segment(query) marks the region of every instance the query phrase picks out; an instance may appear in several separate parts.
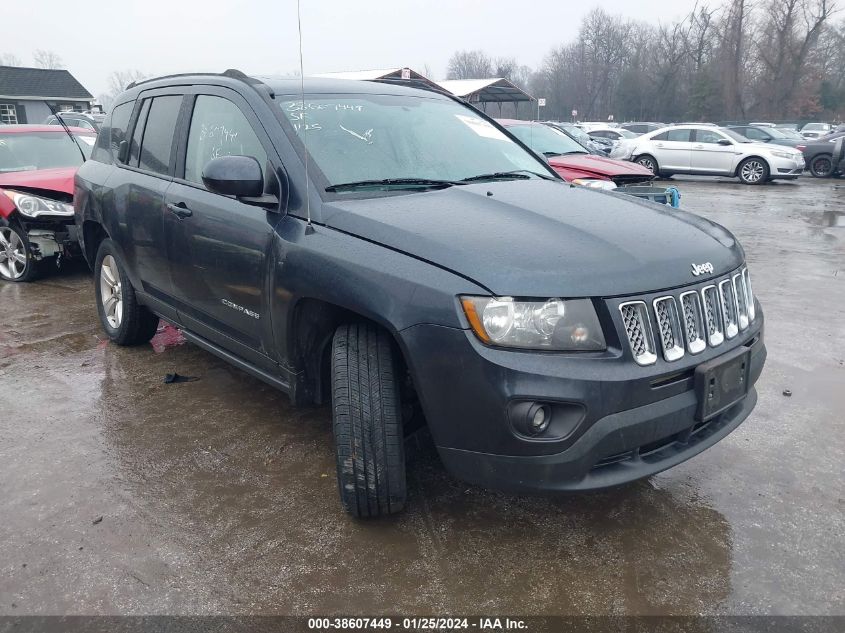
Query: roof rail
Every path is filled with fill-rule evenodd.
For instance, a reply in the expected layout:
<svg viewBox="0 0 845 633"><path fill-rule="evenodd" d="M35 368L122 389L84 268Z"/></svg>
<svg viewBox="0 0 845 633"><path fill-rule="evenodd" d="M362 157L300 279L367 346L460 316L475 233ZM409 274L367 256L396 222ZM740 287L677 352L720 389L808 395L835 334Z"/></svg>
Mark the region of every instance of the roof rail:
<svg viewBox="0 0 845 633"><path fill-rule="evenodd" d="M137 86L157 80L196 76L217 77L223 76L241 81L249 85L257 90L262 89L267 93L270 98L274 98L274 92L268 85L261 81L247 75L241 71L236 69L228 69L222 73L182 73L150 78L132 82L126 86L125 90L129 90Z"/></svg>

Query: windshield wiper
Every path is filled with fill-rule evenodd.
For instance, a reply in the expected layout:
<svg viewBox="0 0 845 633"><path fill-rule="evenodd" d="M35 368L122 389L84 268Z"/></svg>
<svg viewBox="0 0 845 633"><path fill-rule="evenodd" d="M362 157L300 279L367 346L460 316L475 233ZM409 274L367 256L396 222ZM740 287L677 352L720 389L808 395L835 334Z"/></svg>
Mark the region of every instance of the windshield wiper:
<svg viewBox="0 0 845 633"><path fill-rule="evenodd" d="M328 192L335 192L346 189L351 189L378 186L398 186L407 185L425 187L447 187L462 184L461 182L447 180L443 180L420 178L388 178L386 179L380 179L356 181L331 185L324 189Z"/></svg>
<svg viewBox="0 0 845 633"><path fill-rule="evenodd" d="M529 179L532 175L544 179L553 180L552 176L539 173L528 170L513 170L515 171L497 172L477 175L462 179L461 182L466 183L471 182L491 180Z"/></svg>

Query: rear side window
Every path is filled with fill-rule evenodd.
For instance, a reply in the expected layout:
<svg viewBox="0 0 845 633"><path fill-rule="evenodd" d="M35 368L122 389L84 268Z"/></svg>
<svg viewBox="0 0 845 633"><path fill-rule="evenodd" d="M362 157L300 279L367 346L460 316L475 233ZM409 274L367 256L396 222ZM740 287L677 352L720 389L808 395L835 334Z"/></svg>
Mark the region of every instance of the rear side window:
<svg viewBox="0 0 845 633"><path fill-rule="evenodd" d="M225 98L200 94L196 99L188 139L185 169L185 179L202 185L202 170L209 161L216 157L233 155L250 156L257 159L263 170L267 161L267 156L257 136L249 122L237 105Z"/></svg>
<svg viewBox="0 0 845 633"><path fill-rule="evenodd" d="M691 129L671 129L653 137L653 140L660 141L690 142Z"/></svg>
<svg viewBox="0 0 845 633"><path fill-rule="evenodd" d="M182 101L182 95L177 96L163 96L153 98L147 118L141 144L139 167L163 175L168 174L173 143L174 133Z"/></svg>
<svg viewBox="0 0 845 633"><path fill-rule="evenodd" d="M149 98L142 102L141 110L134 127L130 148L128 164L137 168L140 153L141 141L151 101Z"/></svg>

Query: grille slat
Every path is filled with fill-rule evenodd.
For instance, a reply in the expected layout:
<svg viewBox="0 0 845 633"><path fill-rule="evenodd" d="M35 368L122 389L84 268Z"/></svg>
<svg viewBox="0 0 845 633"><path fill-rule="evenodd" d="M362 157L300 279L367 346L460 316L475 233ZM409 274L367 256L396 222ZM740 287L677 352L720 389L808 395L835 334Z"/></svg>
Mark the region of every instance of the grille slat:
<svg viewBox="0 0 845 633"><path fill-rule="evenodd" d="M622 303L619 307L622 319L635 361L641 365L650 365L656 361L655 349L649 317L645 302L640 301Z"/></svg>
<svg viewBox="0 0 845 633"><path fill-rule="evenodd" d="M710 285L701 290L703 308L705 317L707 337L708 343L713 347L720 345L724 339L724 322L716 286Z"/></svg>
<svg viewBox="0 0 845 633"><path fill-rule="evenodd" d="M680 294L687 348L691 354L696 354L704 350L706 346L704 331L704 319L701 306L701 302L698 293L694 291L691 291Z"/></svg>
<svg viewBox="0 0 845 633"><path fill-rule="evenodd" d="M744 278L740 272L732 276L732 283L737 307L738 325L740 331L747 329L749 325L749 321L747 297L745 286Z"/></svg>
<svg viewBox="0 0 845 633"><path fill-rule="evenodd" d="M653 305L659 329L664 358L671 362L684 356L684 350L682 336L677 307L674 297L668 296L655 299Z"/></svg>
<svg viewBox="0 0 845 633"><path fill-rule="evenodd" d="M730 279L726 279L719 283L719 293L722 307L722 311L726 338L731 339L738 334L737 304L733 286Z"/></svg>

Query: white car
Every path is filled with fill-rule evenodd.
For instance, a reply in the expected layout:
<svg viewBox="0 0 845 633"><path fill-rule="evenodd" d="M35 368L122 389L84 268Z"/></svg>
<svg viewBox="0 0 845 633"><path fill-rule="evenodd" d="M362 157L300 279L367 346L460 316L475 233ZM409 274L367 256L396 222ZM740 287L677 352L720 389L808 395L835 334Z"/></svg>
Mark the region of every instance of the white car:
<svg viewBox="0 0 845 633"><path fill-rule="evenodd" d="M795 179L803 172L805 165L803 154L795 148L753 142L727 129L704 125L682 125L663 128L630 140L621 141L610 154L612 158L634 161L650 169L653 173L663 176L678 174L711 175L737 177L745 184L760 184L773 179Z"/></svg>
<svg viewBox="0 0 845 633"><path fill-rule="evenodd" d="M620 128L603 127L601 128L592 128L587 131L588 135L592 138L602 138L614 141L637 138L637 134L626 129Z"/></svg>

